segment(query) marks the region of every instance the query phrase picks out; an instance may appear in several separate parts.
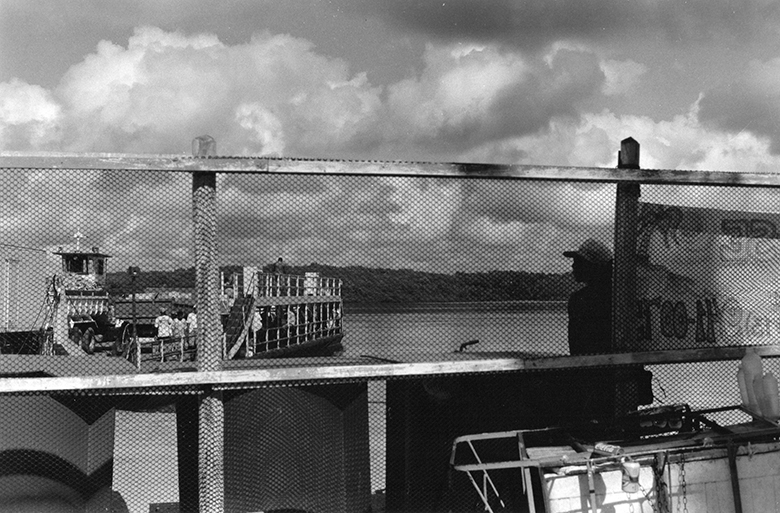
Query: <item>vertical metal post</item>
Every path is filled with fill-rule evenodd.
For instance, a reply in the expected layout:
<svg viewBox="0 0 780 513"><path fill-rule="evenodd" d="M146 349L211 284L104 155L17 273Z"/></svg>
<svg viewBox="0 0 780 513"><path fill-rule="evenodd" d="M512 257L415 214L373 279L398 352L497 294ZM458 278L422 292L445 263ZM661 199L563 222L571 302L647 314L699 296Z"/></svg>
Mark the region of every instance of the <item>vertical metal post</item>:
<svg viewBox="0 0 780 513"><path fill-rule="evenodd" d="M734 504L734 509L735 513L742 513L743 511L739 481L739 477L737 463L736 459L739 446L735 445L733 440L728 441L727 451L731 481Z"/></svg>
<svg viewBox="0 0 780 513"><path fill-rule="evenodd" d="M193 212L195 265L198 320L197 335L197 367L199 371L215 371L220 369L221 326L218 303L219 279L217 261L216 229L217 223L216 190L216 173L195 171L193 175ZM204 512L224 512L224 408L221 392L209 389L199 404L198 454L199 498L199 511ZM215 142L210 136L200 136L193 141L193 156L204 157L215 155Z"/></svg>
<svg viewBox="0 0 780 513"><path fill-rule="evenodd" d="M636 251L638 204L640 195L640 185L633 183L618 183L617 188L615 220L615 254L613 276L613 331L612 344L613 350L626 350L632 348L635 337L636 299ZM618 169L639 169L639 143L630 137L621 142Z"/></svg>
<svg viewBox="0 0 780 513"><path fill-rule="evenodd" d="M640 197L640 185L636 183L618 183L616 195L613 284L613 305L612 352L635 350L636 330L636 276L637 262L636 253L639 197ZM616 384L614 413L620 416L635 408L638 398L638 391L633 387L627 387ZM622 140L618 163L618 169L639 169L639 143L632 138ZM619 369L615 371L616 382L620 383L625 376L630 375L630 370Z"/></svg>
<svg viewBox="0 0 780 513"><path fill-rule="evenodd" d="M140 371L141 365L141 353L137 333L137 317L136 294L136 280L137 276L140 272L140 268L131 266L128 270L131 280L132 308L132 350L135 351L136 366Z"/></svg>

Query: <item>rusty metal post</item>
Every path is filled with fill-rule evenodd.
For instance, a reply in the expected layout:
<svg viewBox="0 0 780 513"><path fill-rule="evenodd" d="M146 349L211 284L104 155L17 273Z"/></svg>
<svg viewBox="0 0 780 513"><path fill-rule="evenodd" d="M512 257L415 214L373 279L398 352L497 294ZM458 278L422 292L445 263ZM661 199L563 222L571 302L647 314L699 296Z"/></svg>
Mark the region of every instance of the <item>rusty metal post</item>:
<svg viewBox="0 0 780 513"><path fill-rule="evenodd" d="M194 243L198 325L197 330L197 367L199 371L215 371L221 369L221 324L219 314L218 297L217 235L216 172L197 172L193 173L193 209ZM198 451L199 511L204 512L224 512L224 406L221 392L208 389L199 405ZM206 135L193 140L193 154L197 157L213 156L216 152L214 139Z"/></svg>
<svg viewBox="0 0 780 513"><path fill-rule="evenodd" d="M616 195L613 284L612 331L612 352L631 351L635 349L636 333L636 278L637 260L636 255L638 212L640 185L635 183L618 183ZM635 409L639 391L621 384L631 373L631 369L616 369L615 376L617 381L615 395L615 414L621 415ZM639 143L632 138L622 140L618 163L618 169L639 169Z"/></svg>

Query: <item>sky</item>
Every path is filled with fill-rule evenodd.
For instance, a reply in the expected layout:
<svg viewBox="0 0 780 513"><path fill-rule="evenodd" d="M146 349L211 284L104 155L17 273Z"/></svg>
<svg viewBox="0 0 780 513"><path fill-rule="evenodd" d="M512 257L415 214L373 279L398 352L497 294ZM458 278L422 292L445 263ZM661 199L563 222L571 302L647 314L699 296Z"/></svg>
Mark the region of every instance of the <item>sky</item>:
<svg viewBox="0 0 780 513"><path fill-rule="evenodd" d="M440 161L614 167L621 139L633 136L640 144L642 168L775 172L780 162L780 11L771 0L576 0L313 1L0 0L0 151L43 151L190 154L192 137L206 133L216 138L218 155L259 155L316 158ZM248 260L247 248L262 248L264 261L284 253L294 263L317 262L451 271L490 268L563 271L568 264L559 254L589 234L610 242L614 186L604 185L378 179L369 182L317 179L274 182L271 187L224 176L219 191L230 226L262 226L253 234L224 234L223 259ZM112 246L121 253L145 237L160 239L159 212L127 204L110 214L87 201L54 201L43 217L19 199L19 186L35 196L73 198L58 181L28 172L14 191L0 194L7 208L0 220L0 242L17 242L22 229L30 246L47 247L79 229L102 246ZM708 206L735 199L772 209L773 192L688 188L684 191L647 187L642 197ZM190 239L167 236L147 265L162 267L188 266ZM156 177L126 186L151 204L178 179ZM80 186L116 205L115 199L100 173L78 178ZM187 231L189 211L186 182L181 182L182 204L165 222ZM312 214L300 204L327 206L317 218L318 236L311 235ZM279 232L266 227L281 218L297 228ZM97 217L105 221L88 229L77 226Z"/></svg>

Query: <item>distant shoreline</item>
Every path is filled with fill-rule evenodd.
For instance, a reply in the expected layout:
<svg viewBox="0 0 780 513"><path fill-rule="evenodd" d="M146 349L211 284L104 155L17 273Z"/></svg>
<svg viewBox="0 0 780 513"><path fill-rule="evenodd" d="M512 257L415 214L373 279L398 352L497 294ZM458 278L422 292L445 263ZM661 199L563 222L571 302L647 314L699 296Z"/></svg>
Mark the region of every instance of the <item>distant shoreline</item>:
<svg viewBox="0 0 780 513"><path fill-rule="evenodd" d="M567 301L563 300L512 300L508 301L471 301L465 302L461 301L441 302L378 302L374 303L354 302L344 302L344 308L347 315L355 313L386 313L391 312L395 313L412 312L428 313L438 311L476 310L481 311L522 311L545 310L558 310L565 309Z"/></svg>

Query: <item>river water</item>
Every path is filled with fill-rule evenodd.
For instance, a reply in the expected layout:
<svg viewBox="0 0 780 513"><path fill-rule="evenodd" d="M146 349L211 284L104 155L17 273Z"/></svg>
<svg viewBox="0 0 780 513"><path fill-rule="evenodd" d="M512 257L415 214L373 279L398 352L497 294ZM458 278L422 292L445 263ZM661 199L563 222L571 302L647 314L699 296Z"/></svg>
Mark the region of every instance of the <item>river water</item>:
<svg viewBox="0 0 780 513"><path fill-rule="evenodd" d="M418 353L452 353L464 342L478 340L478 344L470 346L467 350L486 351L519 351L549 354L565 354L567 349L566 304L561 302L515 301L510 302L458 303L422 303L399 305L345 305L344 326L346 335L344 341L345 351L348 356L368 355L387 358L402 357L407 359Z"/></svg>

